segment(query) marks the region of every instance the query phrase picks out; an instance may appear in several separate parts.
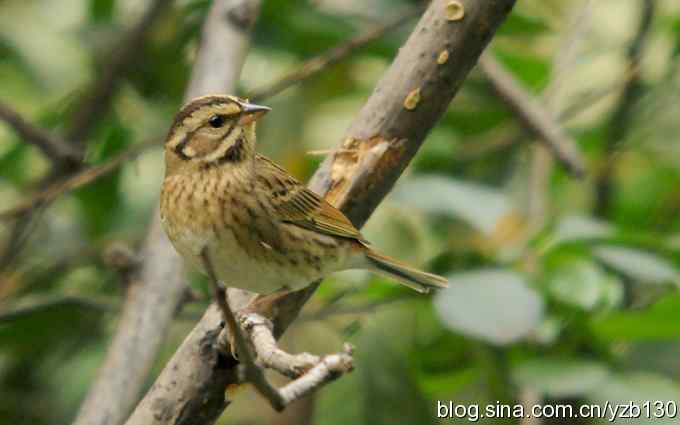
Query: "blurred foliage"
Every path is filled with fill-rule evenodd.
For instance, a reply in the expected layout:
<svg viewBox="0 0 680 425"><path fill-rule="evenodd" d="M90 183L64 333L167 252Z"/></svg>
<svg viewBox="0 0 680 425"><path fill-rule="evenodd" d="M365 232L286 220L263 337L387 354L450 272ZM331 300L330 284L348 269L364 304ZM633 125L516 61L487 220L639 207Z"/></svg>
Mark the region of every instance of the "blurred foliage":
<svg viewBox="0 0 680 425"><path fill-rule="evenodd" d="M357 271L329 277L284 341L294 350L332 351L346 338L357 345L357 370L316 394L313 422L323 425L385 423L397 424L436 423L436 399L461 403L519 402L534 393L540 401L579 403L637 400L680 400L680 146L675 139L680 132L680 4L671 0L659 0L640 68L642 91L632 107L628 131L612 152L606 149L612 111L617 107L626 77L626 51L640 20L642 1L605 0L572 2L528 0L519 2L491 46L499 59L530 92L548 99L555 116L572 111L563 123L587 157L589 177L579 182L554 163L538 186L531 171L537 160L532 137L524 133L508 108L494 96L482 74L474 70L396 188L366 225L365 236L391 254L450 277L452 287L429 298L410 293L383 279ZM60 425L71 421L99 366L115 326L124 292L120 277L102 261L102 253L112 241L139 246L156 201L163 170L160 148L153 148L104 178L62 197L44 211L37 212L15 242L20 222L4 221L0 231L0 424ZM46 0L7 0L0 4L0 98L38 126L63 135L79 98L100 75L117 41L139 18L147 2L124 0L63 0L57 6ZM149 138L162 137L182 99L209 0L178 0L151 29L107 111L87 141L87 164L99 164ZM322 158L304 152L333 148L410 31L407 24L316 77L266 101L275 109L260 126L259 148L302 178L309 177ZM265 1L239 91L244 95L295 68L296 63L322 52L414 2L380 0ZM0 125L0 209L10 207L56 177L49 161L34 147L24 143L6 126ZM285 424L249 392L236 395L252 403L234 403L220 423ZM206 290L202 297L179 314L154 373L160 370L209 300ZM615 161L612 204L605 216L595 217L595 177L606 161ZM539 199L545 213L537 216L528 205ZM560 56L569 46L575 53L564 62ZM196 288L206 288L202 278L196 277Z"/></svg>

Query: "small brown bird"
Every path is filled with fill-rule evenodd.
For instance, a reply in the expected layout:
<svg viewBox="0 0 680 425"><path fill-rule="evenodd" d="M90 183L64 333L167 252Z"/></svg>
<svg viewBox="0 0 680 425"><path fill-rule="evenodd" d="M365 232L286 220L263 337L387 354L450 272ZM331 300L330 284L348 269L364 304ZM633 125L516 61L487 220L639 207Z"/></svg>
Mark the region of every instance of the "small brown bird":
<svg viewBox="0 0 680 425"><path fill-rule="evenodd" d="M408 287L424 293L431 287L442 288L448 286L445 278L418 270L375 252L343 213L304 186L275 163L255 152L255 122L271 109L233 96L213 95L197 98L185 105L177 115L169 131L165 145L166 172L161 194L161 217L164 228L177 251L194 266L205 272L202 255L205 249L209 252L217 278L227 285L259 293L269 293L282 288L297 289L336 271L351 269L366 269L389 275Z"/></svg>

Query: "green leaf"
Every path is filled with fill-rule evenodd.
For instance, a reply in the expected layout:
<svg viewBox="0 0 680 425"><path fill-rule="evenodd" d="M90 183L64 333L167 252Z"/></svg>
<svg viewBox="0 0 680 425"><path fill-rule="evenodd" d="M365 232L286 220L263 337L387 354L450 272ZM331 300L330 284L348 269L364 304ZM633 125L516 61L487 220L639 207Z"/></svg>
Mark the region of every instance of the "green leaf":
<svg viewBox="0 0 680 425"><path fill-rule="evenodd" d="M26 167L28 152L29 152L28 145L24 143L14 143L10 149L2 155L0 157L0 177L7 179L17 185L21 185L29 174L30 170Z"/></svg>
<svg viewBox="0 0 680 425"><path fill-rule="evenodd" d="M389 341L382 332L374 330L370 335L365 335L361 342L362 349L359 355L359 364L364 366L357 368L362 382L362 390L364 423L373 424L410 423L426 424L430 422L431 416L431 407L416 384L415 379L412 375L407 360L402 352L394 347L394 342Z"/></svg>
<svg viewBox="0 0 680 425"><path fill-rule="evenodd" d="M590 401L601 404L608 403L614 406L619 404L628 405L632 403L640 407L640 413L626 419L620 419L615 422L636 425L640 424L667 425L678 424L677 409L676 416L654 417L653 413L661 413L655 408L654 401L666 402L671 401L677 404L680 399L680 386L669 378L649 373L625 373L618 375L612 375L607 380L591 390L588 396ZM612 416L608 416L599 419L597 423L611 423ZM652 417L648 417L644 408L646 402L651 402L649 409Z"/></svg>
<svg viewBox="0 0 680 425"><path fill-rule="evenodd" d="M672 283L680 287L680 273L676 267L669 261L663 257L642 250L620 246L602 246L593 249L593 254L606 265L626 276L638 282L659 284L664 283Z"/></svg>
<svg viewBox="0 0 680 425"><path fill-rule="evenodd" d="M442 395L455 393L464 389L482 377L483 375L482 371L478 368L471 367L463 369L456 368L447 372L441 372L434 374L424 374L418 378L424 393L434 398Z"/></svg>
<svg viewBox="0 0 680 425"><path fill-rule="evenodd" d="M619 305L623 299L623 288L619 281L592 262L583 258L569 258L563 260L556 266L549 271L548 284L548 289L552 296L563 302L579 307L585 310L591 310L601 306L613 307Z"/></svg>
<svg viewBox="0 0 680 425"><path fill-rule="evenodd" d="M513 75L525 84L528 89L537 92L547 84L550 71L550 62L542 57L532 56L525 53L518 53L514 50L512 51L498 50L497 53L498 58L508 69Z"/></svg>
<svg viewBox="0 0 680 425"><path fill-rule="evenodd" d="M606 365L594 361L570 358L543 358L541 359L533 359L522 363L515 367L512 373L513 378L519 387L523 388L527 387L538 391L544 396L552 398L571 398L581 396L592 390L602 383L609 376L609 371Z"/></svg>
<svg viewBox="0 0 680 425"><path fill-rule="evenodd" d="M394 198L409 208L420 209L428 213L445 215L462 220L478 230L489 235L493 234L499 222L514 212L511 201L498 190L473 183L465 182L433 175L413 177L405 180L402 184L398 185L393 194Z"/></svg>
<svg viewBox="0 0 680 425"><path fill-rule="evenodd" d="M509 36L533 36L545 33L550 27L540 18L524 14L515 10L508 16L497 32L498 35Z"/></svg>
<svg viewBox="0 0 680 425"><path fill-rule="evenodd" d="M113 18L116 2L116 0L90 0L88 3L89 14L91 21L98 23L107 22L111 22Z"/></svg>
<svg viewBox="0 0 680 425"><path fill-rule="evenodd" d="M14 92L14 90L21 92L21 88L25 85L40 84L38 72L26 58L21 54L21 50L10 40L3 38L0 33L0 76L5 83L5 86L2 91L3 96Z"/></svg>
<svg viewBox="0 0 680 425"><path fill-rule="evenodd" d="M80 338L98 329L92 325L102 316L100 311L94 311L77 303L72 303L67 300L62 303L57 303L23 314L17 314L0 323L0 347L4 350L15 350L25 356L37 356L48 353L61 343L66 342L67 339Z"/></svg>
<svg viewBox="0 0 680 425"><path fill-rule="evenodd" d="M594 320L591 325L593 332L601 338L612 340L644 341L651 340L672 340L680 338L680 295L673 295L664 298L642 311L631 311L611 313Z"/></svg>
<svg viewBox="0 0 680 425"><path fill-rule="evenodd" d="M84 223L90 235L100 236L112 230L113 224L118 220L121 209L121 197L119 191L121 170L118 169L75 191L74 194L78 200L84 214ZM88 156L91 163L101 163L122 151L129 145L131 138L131 132L115 120L105 130L104 141L96 146Z"/></svg>
<svg viewBox="0 0 680 425"><path fill-rule="evenodd" d="M454 105L448 110L444 118L446 124L450 125L459 136L474 136L497 128L511 117L509 111L502 105L494 101L493 103L481 105L475 108L465 105L466 107Z"/></svg>
<svg viewBox="0 0 680 425"><path fill-rule="evenodd" d="M446 326L452 330L499 345L509 344L525 337L537 327L543 318L544 307L543 300L533 289L529 287L521 275L507 270L499 269L487 269L454 274L449 276L449 288L439 291L434 299L437 313Z"/></svg>
<svg viewBox="0 0 680 425"><path fill-rule="evenodd" d="M600 238L609 236L613 233L614 229L610 224L592 217L581 215L569 215L562 218L559 222L554 231L555 243L559 243L585 239Z"/></svg>

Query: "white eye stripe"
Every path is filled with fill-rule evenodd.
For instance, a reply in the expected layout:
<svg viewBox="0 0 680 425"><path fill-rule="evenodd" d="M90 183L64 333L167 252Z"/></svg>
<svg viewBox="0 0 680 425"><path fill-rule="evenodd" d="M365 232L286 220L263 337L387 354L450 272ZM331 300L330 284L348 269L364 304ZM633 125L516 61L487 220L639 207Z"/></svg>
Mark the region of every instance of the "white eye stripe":
<svg viewBox="0 0 680 425"><path fill-rule="evenodd" d="M211 153L205 156L205 160L209 162L217 161L218 160L224 156L227 152L233 145L230 143L226 143L223 141L221 145Z"/></svg>
<svg viewBox="0 0 680 425"><path fill-rule="evenodd" d="M196 152L194 148L190 146L186 146L183 150L183 152L186 156L190 157L194 157L196 154Z"/></svg>
<svg viewBox="0 0 680 425"><path fill-rule="evenodd" d="M232 145L228 143L225 143L229 138L233 132L236 127L236 123L232 122L229 128L226 133L222 136L218 142L220 146L208 155L206 155L205 159L210 162L214 161L220 158L225 155L227 151Z"/></svg>

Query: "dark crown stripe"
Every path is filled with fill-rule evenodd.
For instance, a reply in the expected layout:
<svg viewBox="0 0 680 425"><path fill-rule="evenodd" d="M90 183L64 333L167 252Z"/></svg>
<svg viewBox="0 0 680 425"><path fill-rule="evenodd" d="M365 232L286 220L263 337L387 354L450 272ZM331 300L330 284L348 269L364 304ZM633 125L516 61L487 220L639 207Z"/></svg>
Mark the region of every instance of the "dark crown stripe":
<svg viewBox="0 0 680 425"><path fill-rule="evenodd" d="M169 136L173 134L179 125L188 117L198 110L204 107L233 102L228 98L221 96L208 96L196 100L186 105L177 113L169 130ZM170 136L166 139L170 141Z"/></svg>

